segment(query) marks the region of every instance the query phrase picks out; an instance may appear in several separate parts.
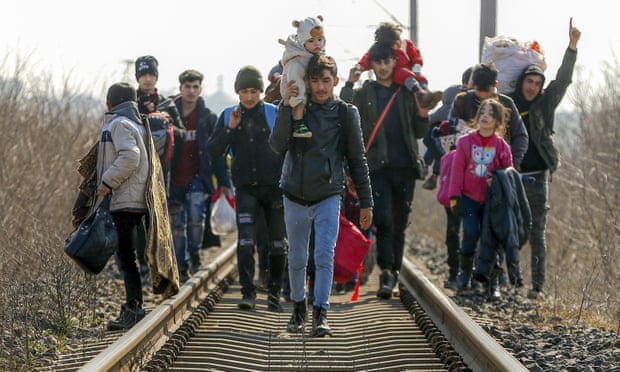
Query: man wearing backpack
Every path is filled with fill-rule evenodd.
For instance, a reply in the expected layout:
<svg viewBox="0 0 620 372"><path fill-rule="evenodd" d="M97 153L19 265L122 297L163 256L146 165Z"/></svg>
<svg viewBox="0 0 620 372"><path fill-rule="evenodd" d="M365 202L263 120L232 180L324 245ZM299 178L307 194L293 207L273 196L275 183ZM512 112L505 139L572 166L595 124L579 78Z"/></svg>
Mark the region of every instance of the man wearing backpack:
<svg viewBox="0 0 620 372"><path fill-rule="evenodd" d="M393 48L376 42L369 50L370 63L376 77L376 81L365 81L361 88L353 90L353 84L360 79L354 68L350 71L349 79L339 94L344 101L351 102L358 108L365 141L368 140L377 119L382 113L393 95L396 95L393 105L387 110L383 126L377 131L376 138L367 154L376 214L372 223L376 230L377 262L382 271L377 296L383 299L389 299L397 282L404 252L405 232L413 200L416 179L421 178L423 170L419 155L417 140L424 136L429 127L428 108L418 107L412 93L405 89L396 92L399 86L393 82L395 59Z"/></svg>
<svg viewBox="0 0 620 372"><path fill-rule="evenodd" d="M542 297L546 271L546 243L545 239L546 219L548 208L548 190L551 173L555 171L559 164L559 155L553 141L555 111L565 94L567 89L571 82L577 55L577 46L581 33L577 28L573 27L571 18L569 24L569 45L565 52L562 63L554 80L544 89L545 77L543 72L537 65L529 65L523 72L518 80L515 91L511 95L515 102L529 135L529 145L521 166L522 173L534 179L534 181L524 183L526 194L532 210L532 227L530 235L532 288L528 293L528 298L537 299Z"/></svg>
<svg viewBox="0 0 620 372"><path fill-rule="evenodd" d="M314 55L309 61L306 73L310 90L310 96L304 115L304 122L314 134L310 139L293 138L292 110L288 100L298 94L299 90L294 81L288 82L269 143L275 152L285 154L280 181L280 188L284 195L284 214L289 242L289 276L294 309L287 327L288 332L303 332L306 319L306 294L305 289L311 231L314 226L314 248L315 268L314 295L311 336L322 337L332 333L327 321L327 313L330 306L329 299L333 280L334 249L337 239L341 196L345 188L345 164L348 166L360 200L360 224L363 229L369 228L372 218L372 197L357 108L333 98L333 90L338 82L336 63L333 58L325 55ZM343 124L342 115L349 119ZM345 115L339 114L344 107Z"/></svg>
<svg viewBox="0 0 620 372"><path fill-rule="evenodd" d="M168 204L180 279L182 283L189 278L189 274L198 271L201 266L199 250L202 244L206 219L206 204L208 199L215 191L212 179L214 173L217 178L218 185L224 192L228 192L229 183L224 156L209 158L207 148L209 139L213 131L217 116L206 107L204 99L200 96L202 89L203 74L195 70L185 70L179 76L180 94L174 101L183 123L183 129L176 133L170 169L170 179Z"/></svg>

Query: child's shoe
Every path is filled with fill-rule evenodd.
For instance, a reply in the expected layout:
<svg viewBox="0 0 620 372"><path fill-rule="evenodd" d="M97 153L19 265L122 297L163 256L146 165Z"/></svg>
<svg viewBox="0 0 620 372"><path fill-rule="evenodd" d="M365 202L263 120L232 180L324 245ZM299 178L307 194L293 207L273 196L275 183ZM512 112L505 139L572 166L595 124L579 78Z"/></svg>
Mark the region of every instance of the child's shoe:
<svg viewBox="0 0 620 372"><path fill-rule="evenodd" d="M304 120L300 120L298 121L294 120L293 123L293 137L298 138L310 138L312 137L312 133L309 129L305 124Z"/></svg>

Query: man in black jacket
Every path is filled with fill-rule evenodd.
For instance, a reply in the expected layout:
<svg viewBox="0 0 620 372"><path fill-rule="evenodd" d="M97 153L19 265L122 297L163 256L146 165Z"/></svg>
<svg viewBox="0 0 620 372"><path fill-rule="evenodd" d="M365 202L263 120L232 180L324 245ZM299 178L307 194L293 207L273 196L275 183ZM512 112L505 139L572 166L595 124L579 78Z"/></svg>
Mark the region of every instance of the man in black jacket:
<svg viewBox="0 0 620 372"><path fill-rule="evenodd" d="M286 153L279 186L284 194L284 213L289 242L289 273L294 310L287 327L289 332L303 331L306 315L306 302L305 286L311 228L314 227L314 242L315 274L312 325L312 336L321 337L330 334L331 330L327 322L327 314L333 273L334 248L337 239L341 196L345 189L345 165L349 170L360 200L360 224L363 229L369 228L372 218L372 197L367 165L359 122L359 116L356 108L333 98L333 90L338 82L336 63L331 56L312 56L307 69L307 77L310 90L310 99L304 115L305 123L314 135L309 139L297 139L292 136L292 110L288 100L299 92L293 80L287 84L285 93L269 143L277 153Z"/></svg>
<svg viewBox="0 0 620 372"><path fill-rule="evenodd" d="M283 156L274 152L269 145L269 137L275 121L276 107L259 99L264 86L261 73L254 66L244 66L237 74L234 87L239 97L239 104L225 109L218 119L215 131L209 143L209 152L212 157L219 157L230 149L232 153L232 177L235 188L236 211L238 226L238 241L237 250L242 299L238 305L240 309L250 310L255 307L256 291L253 281L255 271L254 248L256 244L256 228L260 218L264 218L268 229L269 240L268 265L269 276L267 285L268 295L268 310L278 312L282 310L279 300L287 247L282 204L282 194L278 187L278 183L282 166Z"/></svg>
<svg viewBox="0 0 620 372"><path fill-rule="evenodd" d="M170 135L167 127L171 124L177 134L183 131L179 113L176 106L171 98L166 98L158 92L156 85L158 80L159 69L158 61L153 55L144 55L139 57L135 61L135 75L138 85L137 91L138 107L140 114L149 116L149 121L152 135L157 147L157 143L163 143L163 146L167 146L169 142L173 141L173 138L165 138ZM143 280L143 284L146 284L150 274L150 271L146 262L144 249L146 242L145 227L141 223L138 227L137 240L137 254L140 265L140 270ZM164 178L164 184L168 185L170 166L170 159L164 154L160 154L160 162Z"/></svg>
<svg viewBox="0 0 620 372"><path fill-rule="evenodd" d="M528 293L528 297L536 299L541 297L545 280L546 268L546 243L545 239L546 219L548 208L548 185L551 173L555 171L559 164L559 156L553 141L555 111L565 94L567 89L571 82L577 55L577 46L581 33L577 28L572 26L572 17L569 23L569 45L565 52L562 63L557 73L556 79L550 82L547 88L543 90L545 79L544 73L537 65L530 65L523 72L512 96L522 118L529 135L529 145L520 167L521 173L533 178L533 182L526 182L524 186L532 212L532 228L530 236L532 288Z"/></svg>
<svg viewBox="0 0 620 372"><path fill-rule="evenodd" d="M176 133L171 163L169 193L168 203L176 256L181 283L189 278L189 269L193 273L199 270L201 265L199 250L201 248L206 220L206 202L208 197L214 193L214 187L212 177L215 172L220 187L226 192L229 182L225 167L225 161L224 157L209 158L207 151L207 144L214 127L217 117L205 105L203 98L201 97L203 74L195 70L186 70L179 75L180 91L181 95L174 100L183 123L183 130Z"/></svg>
<svg viewBox="0 0 620 372"><path fill-rule="evenodd" d="M398 85L392 81L395 64L394 49L376 42L369 50L369 58L376 77L376 81L366 81L361 88L353 90L353 83L360 79L353 69L349 74L349 80L342 89L340 95L343 100L353 103L359 109L362 131L367 142L378 118L381 114L392 96L396 94L395 102L386 113L384 125L378 130L376 137L367 154L375 206L375 214L373 224L376 228L377 262L382 271L377 296L384 299L389 299L396 284L404 253L405 233L413 201L416 179L420 178L424 165L419 154L417 140L424 136L429 127L428 110L417 106L413 94L406 89L402 89L397 93Z"/></svg>

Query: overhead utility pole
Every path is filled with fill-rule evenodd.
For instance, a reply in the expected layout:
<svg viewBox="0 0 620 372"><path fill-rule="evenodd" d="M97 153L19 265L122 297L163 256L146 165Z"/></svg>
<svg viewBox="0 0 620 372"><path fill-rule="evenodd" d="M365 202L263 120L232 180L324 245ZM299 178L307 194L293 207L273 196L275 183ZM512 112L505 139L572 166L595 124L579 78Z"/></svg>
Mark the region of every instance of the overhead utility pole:
<svg viewBox="0 0 620 372"><path fill-rule="evenodd" d="M479 60L481 57L484 44L484 40L485 36L492 37L496 36L497 14L497 0L481 0L480 25L479 53Z"/></svg>
<svg viewBox="0 0 620 372"><path fill-rule="evenodd" d="M417 13L417 0L410 0L410 39L417 47L418 43L417 34L418 25L417 18L418 20Z"/></svg>

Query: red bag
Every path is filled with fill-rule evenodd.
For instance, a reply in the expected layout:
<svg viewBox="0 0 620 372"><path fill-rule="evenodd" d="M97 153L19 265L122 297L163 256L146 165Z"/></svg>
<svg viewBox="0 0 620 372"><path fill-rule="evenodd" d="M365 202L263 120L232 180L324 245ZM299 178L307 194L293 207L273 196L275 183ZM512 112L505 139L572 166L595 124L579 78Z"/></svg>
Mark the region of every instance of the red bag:
<svg viewBox="0 0 620 372"><path fill-rule="evenodd" d="M351 280L363 261L369 249L371 242L353 223L344 217L341 211L339 218L339 230L335 250L334 262L333 281L336 283L345 283Z"/></svg>

